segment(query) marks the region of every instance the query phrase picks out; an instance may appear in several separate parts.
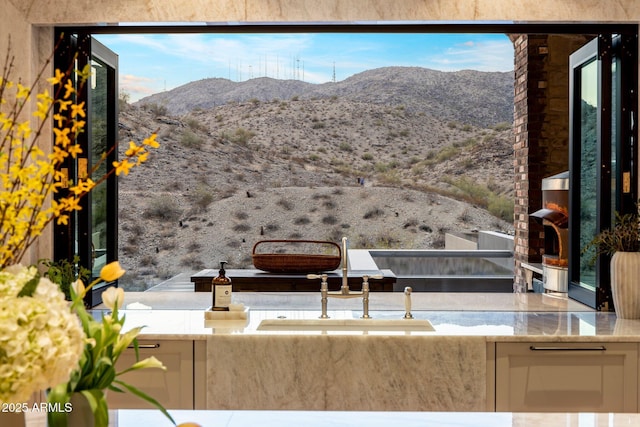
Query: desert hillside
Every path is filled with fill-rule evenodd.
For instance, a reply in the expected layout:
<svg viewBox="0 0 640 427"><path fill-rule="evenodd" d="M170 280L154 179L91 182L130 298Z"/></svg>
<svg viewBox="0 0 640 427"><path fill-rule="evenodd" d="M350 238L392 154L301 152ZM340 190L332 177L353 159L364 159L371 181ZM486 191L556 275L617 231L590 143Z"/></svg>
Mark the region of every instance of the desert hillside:
<svg viewBox="0 0 640 427"><path fill-rule="evenodd" d="M120 261L129 271L126 285L148 288L175 274L216 267L218 260L227 260L230 268L250 268L252 245L262 239L305 239L338 241L343 235L350 237L351 247L442 248L445 231L512 230L513 192L512 133L507 111L512 111L512 79L509 93L503 73L480 73L464 80L471 98L483 93L501 93L505 101L482 106L444 96L425 98L425 93L464 93L460 78L442 87L452 76L444 76L431 82L415 69L379 69L352 77L351 86L341 81L341 89L323 96L321 88L301 82L250 83L270 93L244 92L249 82L237 83L211 78L206 89L201 80L198 93L216 94L233 93L236 98L206 106L199 100L195 109L188 109L177 88L169 99L167 91L133 105L122 105L120 117L121 141L139 140L156 130L161 146L151 157L148 163L120 181ZM182 89L191 94L193 83Z"/></svg>
<svg viewBox="0 0 640 427"><path fill-rule="evenodd" d="M319 84L312 84L297 80L279 80L265 77L236 82L219 78L205 79L192 82L169 91L159 93L139 100L138 105L150 104L163 105L171 115L183 115L197 109L206 110L229 103L253 100L261 102L296 99L305 100L338 98L345 100L392 106L403 106L408 112L421 112L444 121L454 121L486 128L501 123L513 121L513 72L483 72L471 70L446 72L417 67L383 67L359 73L342 81Z"/></svg>

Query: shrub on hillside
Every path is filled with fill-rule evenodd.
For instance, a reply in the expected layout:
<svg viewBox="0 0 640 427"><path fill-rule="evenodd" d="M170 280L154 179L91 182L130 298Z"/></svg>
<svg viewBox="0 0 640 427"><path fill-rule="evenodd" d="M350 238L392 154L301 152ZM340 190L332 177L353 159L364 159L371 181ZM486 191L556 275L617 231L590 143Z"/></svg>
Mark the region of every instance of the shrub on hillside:
<svg viewBox="0 0 640 427"><path fill-rule="evenodd" d="M384 211L381 209L376 207L368 210L363 216L364 219L374 219L384 215Z"/></svg>
<svg viewBox="0 0 640 427"><path fill-rule="evenodd" d="M142 108L149 112L155 117L165 116L168 115L168 109L166 106L155 103L151 103L147 104L144 104Z"/></svg>
<svg viewBox="0 0 640 427"><path fill-rule="evenodd" d="M214 197L212 189L206 185L202 184L198 185L191 195L192 200L195 207L197 211L203 211L207 209L210 204L214 201Z"/></svg>
<svg viewBox="0 0 640 427"><path fill-rule="evenodd" d="M508 222L513 221L514 209L514 202L511 198L503 196L493 195L489 200L487 208L490 213L495 216L503 220Z"/></svg>
<svg viewBox="0 0 640 427"><path fill-rule="evenodd" d="M165 195L159 195L150 200L145 211L145 215L149 217L165 221L176 221L182 214L181 210L173 198Z"/></svg>
<svg viewBox="0 0 640 427"><path fill-rule="evenodd" d="M218 138L219 142L229 142L244 146L248 145L248 141L255 136L255 132L250 131L243 128L237 128L234 132L230 132L226 131L221 132Z"/></svg>
<svg viewBox="0 0 640 427"><path fill-rule="evenodd" d="M185 123L189 129L190 129L195 132L199 131L202 132L206 132L207 130L206 126L202 124L199 120L193 117L189 117L185 119Z"/></svg>
<svg viewBox="0 0 640 427"><path fill-rule="evenodd" d="M204 140L199 136L191 130L185 130L182 134L180 141L181 145L188 148L193 148L198 149L202 147Z"/></svg>

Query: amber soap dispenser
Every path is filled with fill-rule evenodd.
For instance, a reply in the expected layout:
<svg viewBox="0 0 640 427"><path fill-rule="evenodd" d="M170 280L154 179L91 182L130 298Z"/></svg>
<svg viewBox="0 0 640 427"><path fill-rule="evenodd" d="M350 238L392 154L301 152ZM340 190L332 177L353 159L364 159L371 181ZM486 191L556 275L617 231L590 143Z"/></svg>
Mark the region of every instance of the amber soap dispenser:
<svg viewBox="0 0 640 427"><path fill-rule="evenodd" d="M232 286L231 279L226 276L226 272L223 266L228 262L224 261L221 261L218 276L212 279L212 310L217 311L228 311L232 298Z"/></svg>

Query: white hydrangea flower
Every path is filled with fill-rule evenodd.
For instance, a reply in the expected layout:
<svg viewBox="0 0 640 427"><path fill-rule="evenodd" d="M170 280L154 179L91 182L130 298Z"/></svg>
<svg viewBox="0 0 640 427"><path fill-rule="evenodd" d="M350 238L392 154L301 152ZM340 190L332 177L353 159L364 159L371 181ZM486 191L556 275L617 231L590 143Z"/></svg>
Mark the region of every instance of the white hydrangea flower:
<svg viewBox="0 0 640 427"><path fill-rule="evenodd" d="M0 403L10 402L19 403L27 401L33 392L46 389L67 381L73 369L77 367L84 345L84 334L78 317L70 311L70 306L58 286L46 278L41 278L35 291L31 297L17 297L23 286L37 275L37 268L17 265L0 270L0 379Z"/></svg>

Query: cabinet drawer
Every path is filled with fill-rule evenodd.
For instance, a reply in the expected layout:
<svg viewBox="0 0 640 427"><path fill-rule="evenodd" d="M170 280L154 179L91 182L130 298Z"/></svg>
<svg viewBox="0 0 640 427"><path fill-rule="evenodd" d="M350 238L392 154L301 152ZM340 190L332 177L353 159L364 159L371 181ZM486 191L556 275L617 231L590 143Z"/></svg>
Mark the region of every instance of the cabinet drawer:
<svg viewBox="0 0 640 427"><path fill-rule="evenodd" d="M496 411L556 412L575 411L598 412L637 412L637 371L638 351L637 344L627 343L496 343Z"/></svg>
<svg viewBox="0 0 640 427"><path fill-rule="evenodd" d="M159 369L145 369L129 372L120 377L124 381L133 386L140 389L158 401L167 409L193 409L194 401L193 374L193 341L169 341L159 340L157 341L139 341L139 356L141 360L147 357L154 356L166 366L166 372ZM129 409L152 408L150 404L140 398L129 393L119 393L110 390L107 395L108 404L110 408L125 408ZM116 365L116 371L120 371L135 363L135 351L131 347L122 354Z"/></svg>

